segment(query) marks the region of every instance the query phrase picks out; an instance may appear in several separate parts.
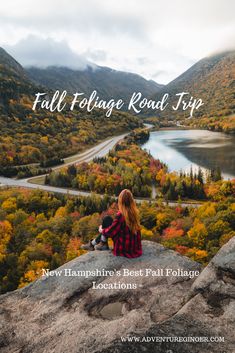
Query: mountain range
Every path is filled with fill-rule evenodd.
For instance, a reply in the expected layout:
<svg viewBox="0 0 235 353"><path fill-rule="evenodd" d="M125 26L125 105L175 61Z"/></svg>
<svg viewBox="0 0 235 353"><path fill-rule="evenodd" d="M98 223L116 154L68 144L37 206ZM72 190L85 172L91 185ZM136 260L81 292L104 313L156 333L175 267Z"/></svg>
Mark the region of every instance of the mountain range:
<svg viewBox="0 0 235 353"><path fill-rule="evenodd" d="M229 51L204 58L195 64L175 79L158 91L152 98L156 100L160 99L165 92L169 93L169 105L164 111L160 113L160 117L166 117L170 120L176 118L186 118L189 116L189 112L181 109L176 112L171 110L171 106L176 104L178 99L175 95L176 93L185 92L189 92L189 97L201 98L204 104L200 108L194 115L196 117L200 117L227 116L235 113L235 51Z"/></svg>
<svg viewBox="0 0 235 353"><path fill-rule="evenodd" d="M161 89L163 86L152 80L147 80L139 75L135 74L111 69L107 67L93 66L89 66L84 70L76 70L66 67L57 67L53 66L42 69L34 67L26 68L26 71L29 78L35 83L54 90L58 90L62 91L65 90L70 94L77 92L83 92L89 97L93 90L96 90L101 98L107 100L113 98L116 100L123 98L129 100L134 91L141 92L146 96L149 97Z"/></svg>
<svg viewBox="0 0 235 353"><path fill-rule="evenodd" d="M65 109L61 112L53 113L45 109L32 110L33 101L37 92L43 92L45 89L49 94L53 92L48 88L40 86L30 80L27 73L24 68L7 53L4 49L0 49L0 149L0 174L5 167L4 173L8 176L18 175L18 170L15 170L18 166L57 160L78 152L108 137L142 126L141 120L126 112L114 111L109 118L105 116L105 111L94 109L90 113L81 109L72 111ZM31 170L30 173L38 173L38 170ZM115 126L115 133L112 127ZM23 174L20 169L19 173Z"/></svg>
<svg viewBox="0 0 235 353"><path fill-rule="evenodd" d="M45 68L32 67L28 68L24 68L2 48L0 48L0 64L1 76L0 87L1 91L0 98L0 110L5 98L5 106L7 102L7 96L12 96L15 100L22 92L29 94L30 92L34 95L38 89L57 90L66 90L71 94L75 92L84 92L88 97L94 89L102 99L117 99L121 98L128 101L134 92L140 92L146 97L156 100L160 100L165 92L169 94L169 105L162 113L156 112L156 115L166 118L170 120L177 118L187 118L189 114L181 109L174 111L171 108L177 101L176 93L183 92L189 92L189 97L201 98L204 103L202 107L194 113L194 117L201 117L228 116L235 113L235 51L228 51L207 57L199 61L175 79L166 85L162 85L157 83L152 80L147 80L139 75L135 74L111 69L111 68L92 65L83 70L76 70L66 67L60 67L52 66ZM10 81L11 75L16 79L14 89ZM154 115L154 110L148 110L145 115Z"/></svg>
<svg viewBox="0 0 235 353"><path fill-rule="evenodd" d="M26 68L26 72L28 76L33 82L54 90L57 89L62 90L66 89L70 94L78 91L85 92L88 96L95 88L102 99L108 99L112 98L117 99L121 97L128 101L133 92L141 92L144 96L156 100L160 100L165 92L169 94L169 104L166 110L156 114L169 120L174 119L187 118L189 115L188 110L184 111L180 109L175 112L171 107L176 104L177 100L176 93L185 92L189 92L188 99L192 96L195 98L201 98L204 104L194 115L196 117L214 117L227 116L235 113L235 51L228 51L203 58L167 85L161 85L151 80L147 80L140 76L135 74L113 70L106 67L98 67L92 66L83 71L75 70L64 67L49 67L45 69L35 68L37 67ZM153 111L149 110L146 115L154 115Z"/></svg>

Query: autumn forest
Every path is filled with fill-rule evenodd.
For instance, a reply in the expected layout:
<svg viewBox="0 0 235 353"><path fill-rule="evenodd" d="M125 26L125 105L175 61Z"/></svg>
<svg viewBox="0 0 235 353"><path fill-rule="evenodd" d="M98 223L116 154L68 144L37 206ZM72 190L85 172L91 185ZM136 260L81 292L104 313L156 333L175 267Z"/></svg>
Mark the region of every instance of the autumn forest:
<svg viewBox="0 0 235 353"><path fill-rule="evenodd" d="M9 187L0 184L0 294L25 286L41 276L43 268L54 269L84 253L80 246L95 236L104 214L115 216L117 209L116 197L124 187L130 189L137 200L140 217L142 238L157 242L205 265L216 254L220 247L235 235L235 180L224 180L218 167L204 173L200 168L196 171L182 172L169 171L168 165L162 162L160 152L156 159L148 151L143 149L142 144L149 139L149 127L143 124L150 123L156 129L176 126L175 121L165 116L135 116L125 112L113 112L110 117L105 117L105 112L97 109L88 114L84 111L65 111L55 114L42 110L32 111L33 94L41 89L36 82L30 80L25 70L0 47L0 175L14 180L46 174L41 181L48 186L88 192L88 196L76 196L19 187ZM229 102L227 110L221 102L212 77L201 86L202 77L196 66L189 74L201 78L194 89L200 86L200 91L206 98L207 84L214 86L210 93L213 97L213 114L205 110L200 118L188 120L179 115L180 122L189 128L197 127L234 134L234 106L231 100L233 84L230 73L222 77L224 86L230 86L224 102ZM127 133L105 156L95 157L91 160L63 166L65 158L83 151L110 137ZM213 59L213 77L221 78L216 70L224 65L227 73L234 55ZM206 60L200 64L204 70L208 69L210 63ZM168 86L174 91L177 83Z"/></svg>

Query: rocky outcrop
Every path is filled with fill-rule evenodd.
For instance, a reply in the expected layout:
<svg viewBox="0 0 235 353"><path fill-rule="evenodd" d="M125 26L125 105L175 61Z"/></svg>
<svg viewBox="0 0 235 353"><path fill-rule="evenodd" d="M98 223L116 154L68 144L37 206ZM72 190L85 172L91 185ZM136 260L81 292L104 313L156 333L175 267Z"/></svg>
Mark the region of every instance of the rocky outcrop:
<svg viewBox="0 0 235 353"><path fill-rule="evenodd" d="M24 288L1 296L0 301L1 308L0 315L1 335L0 342L1 352L67 353L155 352L160 353L233 352L235 345L234 339L235 309L235 238L233 238L219 252L197 278L192 276L201 270L199 264L155 243L143 241L144 254L141 258L131 259L115 257L109 252L92 252L77 258L57 269L61 275L44 277ZM209 341L200 343L184 342L155 342L161 337L208 337ZM225 342L210 342L210 337L224 336ZM114 276L101 276L106 271L113 271ZM134 337L132 342L121 341L128 337ZM73 272L74 276L65 276L69 269ZM88 278L80 276L94 270ZM150 274L146 277L146 268ZM171 274L171 269L177 272Z"/></svg>

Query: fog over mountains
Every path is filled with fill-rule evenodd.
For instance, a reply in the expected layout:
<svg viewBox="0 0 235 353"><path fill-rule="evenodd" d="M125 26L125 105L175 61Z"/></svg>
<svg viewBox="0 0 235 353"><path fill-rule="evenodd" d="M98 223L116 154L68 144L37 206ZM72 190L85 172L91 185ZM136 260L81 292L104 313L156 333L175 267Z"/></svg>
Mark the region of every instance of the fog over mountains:
<svg viewBox="0 0 235 353"><path fill-rule="evenodd" d="M167 108L162 112L157 111L156 115L166 117L170 119L175 118L187 117L189 114L181 109L174 113L171 108L175 103L178 98L175 95L180 92L189 92L189 97L192 96L203 99L204 105L195 113L198 117L202 116L206 117L213 116L225 116L233 114L235 110L234 97L235 99L235 51L229 51L221 53L202 59L167 85L161 85L152 80L147 80L141 76L136 74L111 69L111 68L98 66L95 64L88 65L82 69L73 69L69 67L61 66L50 66L45 68L33 67L24 68L11 56L4 49L0 49L0 62L2 74L2 78L13 74L21 78L18 84L16 92L12 92L12 96L19 94L23 86L28 93L29 89L33 95L37 89L52 90L67 90L70 95L76 92L83 92L87 97L91 94L93 90L96 90L100 98L107 100L112 98L116 100L120 98L127 102L134 92L141 92L144 97L160 100L165 93L169 93L169 103ZM2 89L3 95L5 91L9 89L9 82L7 81ZM155 111L151 110L147 114L153 115Z"/></svg>
<svg viewBox="0 0 235 353"><path fill-rule="evenodd" d="M116 100L121 98L127 100L129 100L134 91L141 92L144 96L149 97L160 90L163 86L152 80L147 80L139 75L121 71L114 70L108 67L90 66L83 70L76 70L66 67L53 66L44 69L33 67L26 69L28 76L33 82L54 90L58 89L62 91L66 90L71 94L78 92L84 92L88 97L94 89L97 91L99 96L103 99L109 99L113 98Z"/></svg>

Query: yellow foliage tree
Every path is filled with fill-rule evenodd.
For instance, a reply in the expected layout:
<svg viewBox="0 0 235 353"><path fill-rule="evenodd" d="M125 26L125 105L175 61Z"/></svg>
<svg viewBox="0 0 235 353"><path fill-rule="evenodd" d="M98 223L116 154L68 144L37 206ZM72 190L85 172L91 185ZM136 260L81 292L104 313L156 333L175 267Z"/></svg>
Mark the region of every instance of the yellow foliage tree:
<svg viewBox="0 0 235 353"><path fill-rule="evenodd" d="M192 248L187 251L187 256L189 256L192 260L200 262L205 262L206 259L208 255L207 251L198 249L196 248Z"/></svg>
<svg viewBox="0 0 235 353"><path fill-rule="evenodd" d="M144 227L141 227L141 232L142 238L149 238L153 237L153 233L152 230L149 230Z"/></svg>
<svg viewBox="0 0 235 353"><path fill-rule="evenodd" d="M187 233L189 237L194 243L194 244L200 248L201 246L202 248L205 243L206 239L208 235L208 232L204 224L197 218L196 218L193 226Z"/></svg>
<svg viewBox="0 0 235 353"><path fill-rule="evenodd" d="M9 221L5 220L5 221L0 222L0 262L4 260L6 255L7 246L11 238L12 233L13 229L11 224Z"/></svg>
<svg viewBox="0 0 235 353"><path fill-rule="evenodd" d="M206 203L206 204L199 207L197 211L197 214L198 218L203 219L203 218L212 217L216 214L216 207L214 203Z"/></svg>
<svg viewBox="0 0 235 353"><path fill-rule="evenodd" d="M56 212L55 215L55 217L64 217L68 214L67 213L66 207L59 207Z"/></svg>
<svg viewBox="0 0 235 353"><path fill-rule="evenodd" d="M66 260L69 261L85 253L85 251L80 248L81 246L81 240L77 237L73 237L75 238L71 238L67 246L66 256Z"/></svg>
<svg viewBox="0 0 235 353"><path fill-rule="evenodd" d="M15 211L17 207L16 199L15 197L11 197L7 199L2 203L2 207L6 212L10 212L11 213Z"/></svg>
<svg viewBox="0 0 235 353"><path fill-rule="evenodd" d="M21 278L20 281L19 288L21 288L32 282L42 276L42 269L46 269L49 267L49 263L47 261L41 260L34 260L36 261L31 261L31 262L28 267L27 270Z"/></svg>

